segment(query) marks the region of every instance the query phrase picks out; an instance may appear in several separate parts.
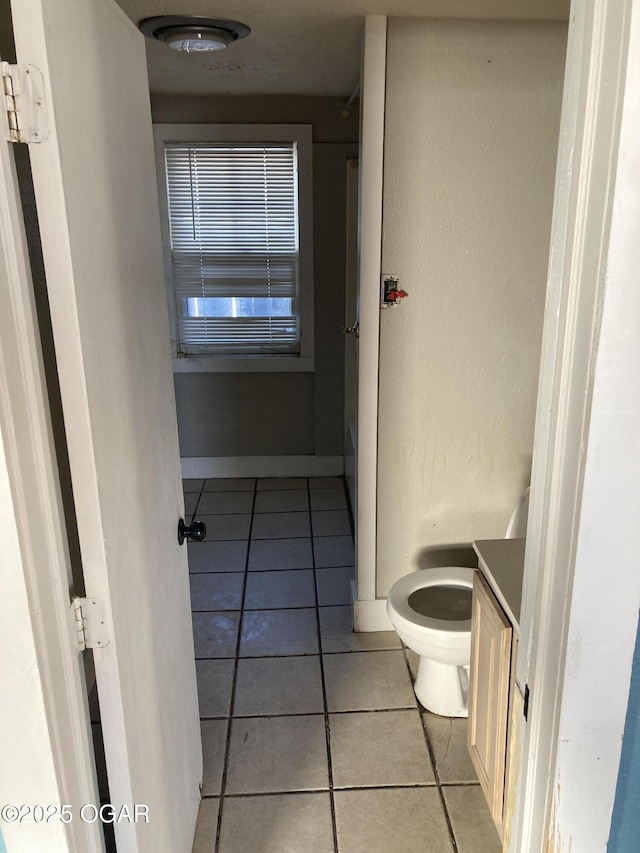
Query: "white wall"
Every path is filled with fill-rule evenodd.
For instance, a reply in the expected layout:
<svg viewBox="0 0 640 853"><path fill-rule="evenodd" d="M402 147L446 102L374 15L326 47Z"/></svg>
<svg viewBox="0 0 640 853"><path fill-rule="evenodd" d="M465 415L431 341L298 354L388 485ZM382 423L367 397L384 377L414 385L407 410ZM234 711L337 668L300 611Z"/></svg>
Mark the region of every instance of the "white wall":
<svg viewBox="0 0 640 853"><path fill-rule="evenodd" d="M381 312L377 595L384 596L395 579L414 569L468 560L468 555L440 551L441 547L467 545L472 539L502 537L515 499L529 481L566 35L565 24L447 21L395 19L389 20L384 182L383 273L398 275L409 296L401 307Z"/></svg>

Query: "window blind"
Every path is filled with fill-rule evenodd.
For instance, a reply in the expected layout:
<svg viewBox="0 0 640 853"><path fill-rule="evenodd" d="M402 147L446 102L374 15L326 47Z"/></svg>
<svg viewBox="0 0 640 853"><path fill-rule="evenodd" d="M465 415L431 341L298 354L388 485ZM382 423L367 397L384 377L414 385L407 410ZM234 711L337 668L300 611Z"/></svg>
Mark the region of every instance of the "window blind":
<svg viewBox="0 0 640 853"><path fill-rule="evenodd" d="M179 350L186 354L299 354L300 330L298 303L298 256L299 252L296 144L198 144L170 143L165 146L165 156L173 272L178 324Z"/></svg>

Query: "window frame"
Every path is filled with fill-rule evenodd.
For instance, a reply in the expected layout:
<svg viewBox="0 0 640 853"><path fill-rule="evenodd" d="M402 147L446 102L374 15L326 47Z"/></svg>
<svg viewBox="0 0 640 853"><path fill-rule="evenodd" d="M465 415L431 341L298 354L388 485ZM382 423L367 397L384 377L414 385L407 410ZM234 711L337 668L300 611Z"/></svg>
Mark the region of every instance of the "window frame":
<svg viewBox="0 0 640 853"><path fill-rule="evenodd" d="M312 126L301 124L290 125L234 124L155 124L154 138L167 298L168 302L172 360L174 373L193 372L284 372L297 371L312 372L314 368L313 317L313 214L312 161ZM299 259L298 299L300 330L300 355L254 354L219 355L214 353L190 357L178 356L177 310L174 286L165 161L165 143L257 143L297 143L298 189Z"/></svg>

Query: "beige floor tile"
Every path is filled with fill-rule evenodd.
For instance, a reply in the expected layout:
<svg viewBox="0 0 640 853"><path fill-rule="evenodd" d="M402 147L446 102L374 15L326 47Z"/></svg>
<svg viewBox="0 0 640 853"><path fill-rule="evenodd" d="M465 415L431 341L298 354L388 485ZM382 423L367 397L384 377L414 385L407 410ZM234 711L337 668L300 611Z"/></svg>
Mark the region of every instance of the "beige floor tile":
<svg viewBox="0 0 640 853"><path fill-rule="evenodd" d="M334 784L336 788L433 784L435 780L418 710L384 711L330 715L331 749Z"/></svg>
<svg viewBox="0 0 640 853"><path fill-rule="evenodd" d="M330 853L334 851L329 793L298 793L266 796L226 798L224 803L221 829L219 853Z"/></svg>
<svg viewBox="0 0 640 853"><path fill-rule="evenodd" d="M257 491L268 490L276 490L281 489L285 490L294 489L307 489L307 479L303 477L297 478L291 478L284 477L280 478L261 478L258 480Z"/></svg>
<svg viewBox="0 0 640 853"><path fill-rule="evenodd" d="M273 512L294 511L309 511L309 501L307 489L294 489L288 490L282 489L271 491L261 491L256 495L255 513Z"/></svg>
<svg viewBox="0 0 640 853"><path fill-rule="evenodd" d="M260 658L239 659L234 707L234 716L265 716L278 714L323 713L323 698L320 665L318 656L300 657Z"/></svg>
<svg viewBox="0 0 640 853"><path fill-rule="evenodd" d="M251 519L251 513L241 514L216 515L210 514L201 514L198 512L197 516L198 520L203 521L206 525L207 530L206 537L208 541L231 540L243 540L248 539L249 535Z"/></svg>
<svg viewBox="0 0 640 853"><path fill-rule="evenodd" d="M313 558L310 538L284 538L280 539L252 541L250 549L249 564L249 571L285 570L303 568L313 568Z"/></svg>
<svg viewBox="0 0 640 853"><path fill-rule="evenodd" d="M228 721L224 720L203 720L201 724L203 759L203 772L202 795L220 795L227 734Z"/></svg>
<svg viewBox="0 0 640 853"><path fill-rule="evenodd" d="M309 512L282 512L255 514L251 534L252 540L263 539L275 539L286 538L309 537L311 533Z"/></svg>
<svg viewBox="0 0 640 853"><path fill-rule="evenodd" d="M194 573L190 575L191 611L216 611L239 610L242 603L242 594L244 582L244 573Z"/></svg>
<svg viewBox="0 0 640 853"><path fill-rule="evenodd" d="M314 511L325 510L347 510L347 500L346 495L343 489L333 488L331 489L315 489L310 492L311 509Z"/></svg>
<svg viewBox="0 0 640 853"><path fill-rule="evenodd" d="M310 489L340 489L344 492L344 481L342 477L314 477L309 479L309 485Z"/></svg>
<svg viewBox="0 0 640 853"><path fill-rule="evenodd" d="M201 495L198 505L198 515L209 514L218 514L225 515L237 513L251 513L253 508L254 491L234 491L232 492L206 492Z"/></svg>
<svg viewBox="0 0 640 853"><path fill-rule="evenodd" d="M325 510L312 512L312 521L313 535L317 537L328 536L332 536L351 535L351 526L349 514L346 510Z"/></svg>
<svg viewBox="0 0 640 853"><path fill-rule="evenodd" d="M200 478L183 479L183 491L186 495L186 493L200 492L204 483L204 479Z"/></svg>
<svg viewBox="0 0 640 853"><path fill-rule="evenodd" d="M416 701L402 652L398 651L374 651L323 655L328 711L410 708L416 707Z"/></svg>
<svg viewBox="0 0 640 853"><path fill-rule="evenodd" d="M244 491L252 491L255 487L255 478L210 478L205 481L204 492L221 492Z"/></svg>
<svg viewBox="0 0 640 853"><path fill-rule="evenodd" d="M502 846L496 829L489 812L482 790L479 786L472 786L448 787L442 788L459 853L500 853Z"/></svg>
<svg viewBox="0 0 640 853"><path fill-rule="evenodd" d="M235 665L234 660L230 659L222 660L197 660L196 665L199 705L199 712L201 717L229 716L230 710L230 704Z"/></svg>
<svg viewBox="0 0 640 853"><path fill-rule="evenodd" d="M197 612L192 614L195 652L196 658L231 658L235 656L239 624L239 612L230 612L212 613Z"/></svg>
<svg viewBox="0 0 640 853"><path fill-rule="evenodd" d="M401 643L395 631L375 632L363 632L355 633L352 629L352 609L350 605L321 607L319 611L322 651L326 653L342 653L350 651L366 651L400 649Z"/></svg>
<svg viewBox="0 0 640 853"><path fill-rule="evenodd" d="M474 782L478 781L467 747L467 737L468 719L443 717L424 711L423 718L434 755L436 768L440 781L445 783L466 782Z"/></svg>
<svg viewBox="0 0 640 853"><path fill-rule="evenodd" d="M199 810L192 853L214 853L216 840L218 816L220 804L219 798L207 798L201 800Z"/></svg>
<svg viewBox="0 0 640 853"><path fill-rule="evenodd" d="M353 599L351 582L355 579L355 567L347 567L324 568L316 570L316 580L318 596L318 602L319 606L334 605L349 605Z"/></svg>
<svg viewBox="0 0 640 853"><path fill-rule="evenodd" d="M318 537L314 539L315 564L317 568L344 566L354 566L354 550L352 537L350 536L332 536Z"/></svg>
<svg viewBox="0 0 640 853"><path fill-rule="evenodd" d="M453 849L439 795L436 788L396 788L365 790L336 791L335 798L338 844L340 853L452 853Z"/></svg>
<svg viewBox="0 0 640 853"><path fill-rule="evenodd" d="M248 546L248 540L239 540L235 541L206 541L198 543L189 543L188 548L189 571L193 573L208 572L241 572L245 570Z"/></svg>
<svg viewBox="0 0 640 853"><path fill-rule="evenodd" d="M234 719L232 723L226 790L227 794L319 790L328 788L328 768L324 716L318 715L243 719Z"/></svg>
<svg viewBox="0 0 640 853"><path fill-rule="evenodd" d="M240 651L240 657L246 657L310 654L319 654L316 614L315 609L293 609L291 610L271 610L249 611L244 613Z"/></svg>
<svg viewBox="0 0 640 853"><path fill-rule="evenodd" d="M245 598L245 608L252 609L284 608L299 607L315 607L316 599L313 570L298 570L279 571L249 572L247 579L247 586Z"/></svg>

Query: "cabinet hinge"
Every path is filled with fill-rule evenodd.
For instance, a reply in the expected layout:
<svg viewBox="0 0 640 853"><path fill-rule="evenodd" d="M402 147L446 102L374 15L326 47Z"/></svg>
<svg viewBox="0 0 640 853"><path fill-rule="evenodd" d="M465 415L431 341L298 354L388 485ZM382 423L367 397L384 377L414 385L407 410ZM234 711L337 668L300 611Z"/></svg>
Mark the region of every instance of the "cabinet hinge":
<svg viewBox="0 0 640 853"><path fill-rule="evenodd" d="M92 648L102 648L109 644L110 640L108 633L106 618L106 610L103 600L96 598L88 598L74 597L71 602L71 610L73 618L73 623L79 649L83 651Z"/></svg>
<svg viewBox="0 0 640 853"><path fill-rule="evenodd" d="M4 129L5 138L10 142L38 143L48 139L49 132L43 75L37 67L32 65L12 65L3 61L1 67L3 90L7 120Z"/></svg>

